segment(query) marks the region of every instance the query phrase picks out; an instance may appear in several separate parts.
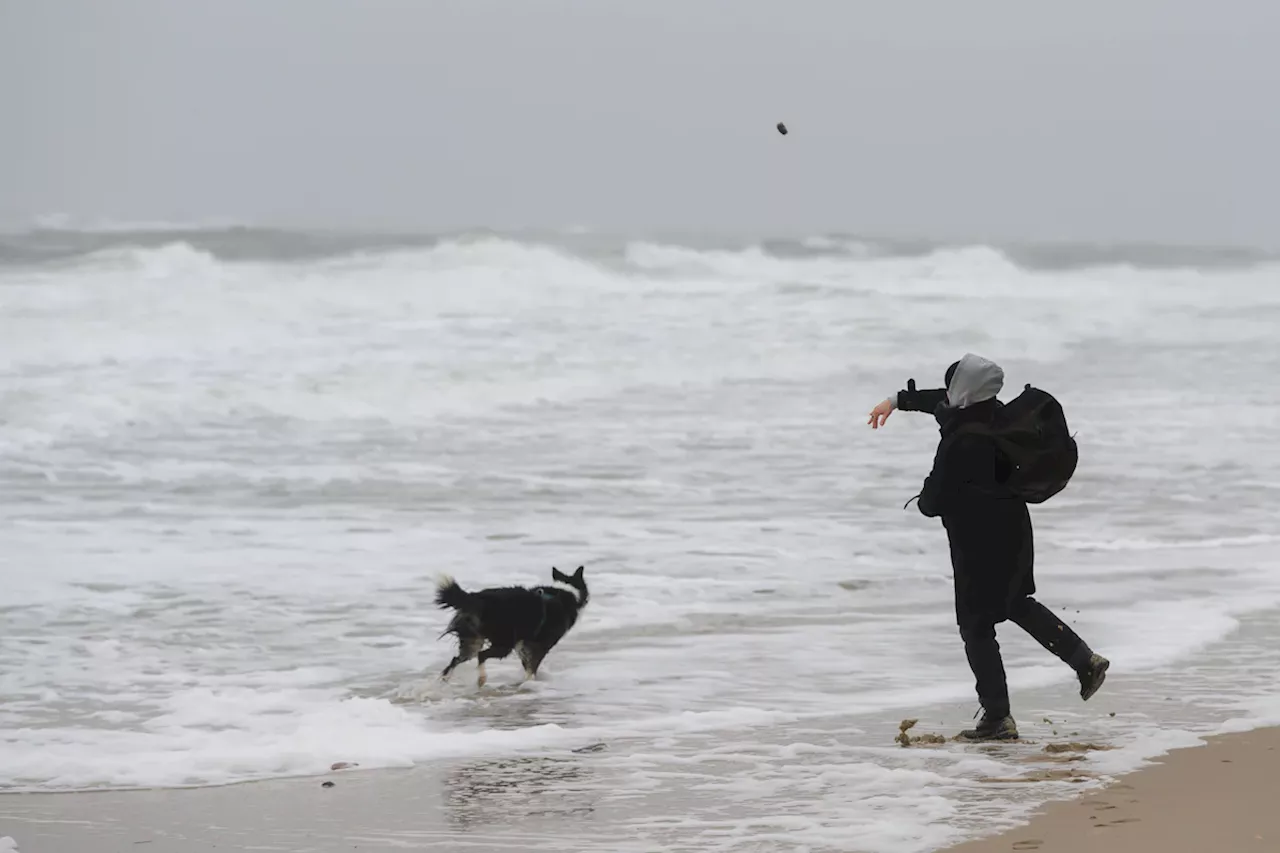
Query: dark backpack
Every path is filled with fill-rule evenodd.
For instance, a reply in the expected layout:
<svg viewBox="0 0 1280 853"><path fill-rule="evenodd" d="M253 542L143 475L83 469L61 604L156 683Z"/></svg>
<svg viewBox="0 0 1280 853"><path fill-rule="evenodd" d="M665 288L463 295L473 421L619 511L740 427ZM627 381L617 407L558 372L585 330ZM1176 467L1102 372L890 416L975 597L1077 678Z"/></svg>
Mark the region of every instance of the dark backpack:
<svg viewBox="0 0 1280 853"><path fill-rule="evenodd" d="M1027 503L1040 504L1059 493L1073 476L1078 462L1078 449L1074 437L1070 434L1062 407L1051 394L1027 384L1021 394L1000 409L992 422L963 424L957 431L989 435L1014 466L1014 470L1005 485Z"/></svg>

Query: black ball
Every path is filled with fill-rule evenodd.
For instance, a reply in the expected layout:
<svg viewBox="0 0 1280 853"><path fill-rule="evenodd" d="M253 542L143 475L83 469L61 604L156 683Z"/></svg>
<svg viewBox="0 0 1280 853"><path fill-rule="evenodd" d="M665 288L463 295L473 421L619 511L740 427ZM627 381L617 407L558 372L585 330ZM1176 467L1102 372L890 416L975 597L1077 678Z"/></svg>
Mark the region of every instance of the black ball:
<svg viewBox="0 0 1280 853"><path fill-rule="evenodd" d="M782 135L787 135L788 130L784 122L780 122L776 125L778 132Z"/></svg>

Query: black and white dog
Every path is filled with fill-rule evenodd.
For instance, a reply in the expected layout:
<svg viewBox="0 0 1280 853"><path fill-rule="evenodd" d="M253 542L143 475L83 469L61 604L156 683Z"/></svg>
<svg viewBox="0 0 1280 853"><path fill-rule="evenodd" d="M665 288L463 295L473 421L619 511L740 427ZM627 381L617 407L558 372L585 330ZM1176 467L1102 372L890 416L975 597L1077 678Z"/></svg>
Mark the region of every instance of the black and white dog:
<svg viewBox="0 0 1280 853"><path fill-rule="evenodd" d="M526 679L534 678L544 657L574 625L580 610L588 603L589 593L581 565L571 577L552 567L553 585L528 588L516 586L484 589L477 592L466 592L450 576L439 580L435 600L438 607L457 611L441 636L453 633L458 639L458 652L440 676L446 680L457 665L478 656L478 684L482 686L486 683L485 662L492 658L502 659L518 648ZM481 650L487 640L490 646Z"/></svg>

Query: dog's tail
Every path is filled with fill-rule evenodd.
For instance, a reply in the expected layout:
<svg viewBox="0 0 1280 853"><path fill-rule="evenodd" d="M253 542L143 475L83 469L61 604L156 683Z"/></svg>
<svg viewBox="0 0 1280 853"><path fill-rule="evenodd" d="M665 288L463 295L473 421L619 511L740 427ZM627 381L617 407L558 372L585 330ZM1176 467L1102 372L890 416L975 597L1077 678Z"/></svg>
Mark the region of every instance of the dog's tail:
<svg viewBox="0 0 1280 853"><path fill-rule="evenodd" d="M473 598L472 594L461 588L453 577L445 575L437 581L437 591L435 597L435 604L442 609L451 608L460 612L469 610Z"/></svg>

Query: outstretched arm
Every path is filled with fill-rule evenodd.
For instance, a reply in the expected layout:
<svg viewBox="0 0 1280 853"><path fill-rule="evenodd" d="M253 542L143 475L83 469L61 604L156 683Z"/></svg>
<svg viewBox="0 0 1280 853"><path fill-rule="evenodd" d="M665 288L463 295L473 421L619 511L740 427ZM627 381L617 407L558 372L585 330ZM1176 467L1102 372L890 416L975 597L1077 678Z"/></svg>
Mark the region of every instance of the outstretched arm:
<svg viewBox="0 0 1280 853"><path fill-rule="evenodd" d="M946 401L947 392L945 388L939 389L916 389L914 380L909 380L907 389L897 392L892 398L896 408L905 411L914 411L932 414L938 406Z"/></svg>
<svg viewBox="0 0 1280 853"><path fill-rule="evenodd" d="M932 413L946 400L946 389L916 389L914 380L909 380L907 389L896 392L876 406L870 414L868 423L876 430L883 425L891 413L896 410Z"/></svg>

